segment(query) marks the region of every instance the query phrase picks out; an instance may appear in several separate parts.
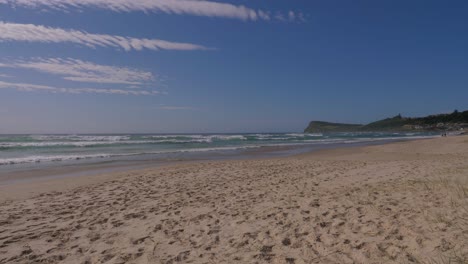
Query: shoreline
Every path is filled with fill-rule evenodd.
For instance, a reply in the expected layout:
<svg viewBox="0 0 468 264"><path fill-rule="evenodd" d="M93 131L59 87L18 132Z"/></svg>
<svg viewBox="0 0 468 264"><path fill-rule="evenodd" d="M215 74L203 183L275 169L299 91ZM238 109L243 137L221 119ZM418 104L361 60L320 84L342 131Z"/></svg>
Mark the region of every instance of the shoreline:
<svg viewBox="0 0 468 264"><path fill-rule="evenodd" d="M227 159L239 156L248 156L252 153L262 153L269 156L284 149L288 149L292 152L299 150L306 152L311 150L324 148L328 145L369 144L376 142L396 141L402 139L413 139L430 137L434 134L411 134L397 133L385 134L375 133L359 135L337 134L328 135L306 134L276 134L203 135L188 135L183 137L172 135L153 135L149 136L127 135L117 135L94 136L88 135L65 135L61 136L47 135L39 137L29 136L25 138L13 136L1 139L0 146L0 174L4 175L11 172L50 167L66 166L72 170L73 166L80 167L91 165L111 163L121 165L127 163L154 162L160 162L177 160L218 159ZM277 156L285 156L291 153L284 153Z"/></svg>
<svg viewBox="0 0 468 264"><path fill-rule="evenodd" d="M6 201L24 199L47 192L62 191L64 185L66 190L73 188L94 184L131 174L143 173L148 170L171 168L179 166L211 162L222 162L250 160L286 159L304 156L316 155L320 156L326 153L336 151L340 152L347 151L350 153L365 147L391 144L402 142L407 142L432 139L429 138L425 139L407 139L388 141L365 142L361 143L332 145L325 145L315 149L311 147L305 151L300 151L294 154L292 146L274 147L262 147L244 152L243 154L218 158L211 157L207 158L183 160L166 161L160 160L153 161L149 160L145 161L124 162L108 161L77 165L75 164L53 164L53 167L39 168L16 171L0 178L0 203ZM287 154L281 154L275 157L275 152L285 150Z"/></svg>
<svg viewBox="0 0 468 264"><path fill-rule="evenodd" d="M409 141L363 147L331 149L288 157L257 159L195 162L127 172L105 174L98 177L80 177L33 185L17 191L16 195L42 190L41 195L0 202L0 224L0 263L45 262L50 263L295 263L464 263L468 257L468 207L468 135ZM53 192L46 188L57 188Z"/></svg>

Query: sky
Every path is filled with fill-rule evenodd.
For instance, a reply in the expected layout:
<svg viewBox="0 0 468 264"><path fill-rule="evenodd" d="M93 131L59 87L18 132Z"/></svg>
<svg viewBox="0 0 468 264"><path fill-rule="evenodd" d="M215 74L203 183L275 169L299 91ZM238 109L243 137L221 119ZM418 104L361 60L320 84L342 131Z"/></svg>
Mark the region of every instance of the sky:
<svg viewBox="0 0 468 264"><path fill-rule="evenodd" d="M421 116L468 109L468 1L396 0L289 0L216 0L0 0L0 133L227 133L250 132L301 132L313 120L353 123L365 123L400 114L407 116Z"/></svg>

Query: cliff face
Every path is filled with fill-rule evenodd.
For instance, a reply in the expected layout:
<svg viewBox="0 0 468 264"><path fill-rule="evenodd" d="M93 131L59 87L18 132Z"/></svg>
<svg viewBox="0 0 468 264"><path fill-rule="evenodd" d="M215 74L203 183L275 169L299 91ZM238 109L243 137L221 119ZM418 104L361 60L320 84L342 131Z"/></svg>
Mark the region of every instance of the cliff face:
<svg viewBox="0 0 468 264"><path fill-rule="evenodd" d="M455 111L453 113L449 114L432 115L418 118L407 118L400 115L370 123L366 125L334 123L321 121L312 121L304 131L306 133L344 132L375 131L431 131L448 130L452 131L457 130L468 130L468 111L461 112Z"/></svg>

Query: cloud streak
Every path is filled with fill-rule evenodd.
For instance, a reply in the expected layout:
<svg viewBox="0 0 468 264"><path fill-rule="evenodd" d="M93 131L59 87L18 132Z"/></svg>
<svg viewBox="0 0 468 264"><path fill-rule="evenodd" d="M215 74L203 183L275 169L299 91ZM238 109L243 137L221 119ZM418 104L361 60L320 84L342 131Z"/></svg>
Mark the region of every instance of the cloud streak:
<svg viewBox="0 0 468 264"><path fill-rule="evenodd" d="M162 13L168 14L187 15L210 17L214 17L243 20L244 21L269 20L271 16L269 11L257 10L241 5L237 5L212 1L202 0L0 0L0 4L5 4L14 7L21 6L31 8L48 8L58 10L80 9L88 7L111 10L117 12L132 12L136 11Z"/></svg>
<svg viewBox="0 0 468 264"><path fill-rule="evenodd" d="M19 91L29 92L33 92L37 91L41 92L58 93L81 94L98 94L121 95L126 95L145 96L156 95L160 93L156 91L135 91L131 90L111 89L106 89L84 88L61 88L50 86L32 84L18 83L13 83L0 81L0 89L15 89Z"/></svg>
<svg viewBox="0 0 468 264"><path fill-rule="evenodd" d="M83 31L55 28L31 24L26 24L6 23L0 21L0 42L13 42L11 41L26 42L57 43L72 43L93 48L100 47L108 47L122 49L126 51L130 51L134 50L139 51L144 49L153 50L174 50L181 51L208 50L204 46L188 43L172 42L164 40L126 37L113 35L101 34L93 34Z"/></svg>
<svg viewBox="0 0 468 264"><path fill-rule="evenodd" d="M132 69L124 67L117 67L97 64L76 59L68 58L64 59L60 58L38 58L28 61L23 60L13 61L9 63L0 63L0 67L29 69L51 74L60 75L66 80L78 82L117 84L126 84L131 85L136 88L140 85L153 81L154 77L152 73L135 69Z"/></svg>

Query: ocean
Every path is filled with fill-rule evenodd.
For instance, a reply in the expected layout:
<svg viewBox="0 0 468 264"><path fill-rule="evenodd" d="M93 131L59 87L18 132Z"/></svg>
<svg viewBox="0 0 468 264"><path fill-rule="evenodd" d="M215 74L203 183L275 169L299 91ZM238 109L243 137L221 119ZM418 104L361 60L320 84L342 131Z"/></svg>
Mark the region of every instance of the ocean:
<svg viewBox="0 0 468 264"><path fill-rule="evenodd" d="M246 152L257 149L267 150L270 149L274 150L283 147L306 150L311 148L330 147L337 145L346 145L365 144L434 137L436 134L426 133L340 133L318 134L290 133L252 133L248 134L99 134L93 135L89 134L37 135L0 135L0 167L28 165L28 167L39 166L43 164L59 164L79 162L83 163L137 159L156 159L160 160L169 159L195 158L199 156L208 155L215 157L219 155L241 155Z"/></svg>

